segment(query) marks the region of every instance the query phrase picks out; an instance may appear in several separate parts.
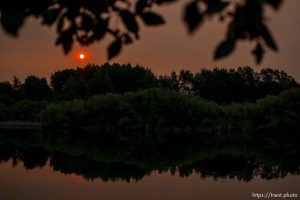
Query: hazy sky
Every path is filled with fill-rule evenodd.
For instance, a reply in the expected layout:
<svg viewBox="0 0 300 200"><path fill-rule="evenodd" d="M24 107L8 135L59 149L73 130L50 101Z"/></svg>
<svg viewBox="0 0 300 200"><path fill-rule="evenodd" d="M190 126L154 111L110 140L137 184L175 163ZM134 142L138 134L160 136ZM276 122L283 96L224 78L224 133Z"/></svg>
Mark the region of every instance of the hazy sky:
<svg viewBox="0 0 300 200"><path fill-rule="evenodd" d="M256 66L253 57L250 53L255 43L244 42L238 44L237 48L233 54L226 58L216 62L212 60L214 50L216 46L224 37L226 26L219 24L215 19L208 22L203 26L192 36L188 34L182 22L182 14L183 4L188 1L181 1L177 3L155 9L163 14L168 24L155 28L143 27L141 31L141 39L134 44L124 48L121 55L111 62L116 62L138 64L152 69L155 74L168 74L173 70L188 69L192 71L197 71L201 68L224 67L252 66L259 70L264 67L280 68L286 71L300 81L300 22L298 15L300 4L300 0L285 0L279 12L275 12L268 10L267 14L270 27L277 42L280 49L278 53L268 51L265 58L260 66ZM55 32L55 28L42 27L39 20L33 19L29 19L21 31L19 38L14 38L5 34L1 28L0 33L0 81L9 80L15 75L22 79L26 76L31 74L45 77L49 77L51 73L59 69L80 67L90 62L98 64L106 62L106 48L109 43L111 38L107 38L102 42L93 44L87 48L81 48L77 44L69 55L65 56L61 48L54 45L56 36ZM79 61L76 57L80 50L88 51L89 57L84 61Z"/></svg>

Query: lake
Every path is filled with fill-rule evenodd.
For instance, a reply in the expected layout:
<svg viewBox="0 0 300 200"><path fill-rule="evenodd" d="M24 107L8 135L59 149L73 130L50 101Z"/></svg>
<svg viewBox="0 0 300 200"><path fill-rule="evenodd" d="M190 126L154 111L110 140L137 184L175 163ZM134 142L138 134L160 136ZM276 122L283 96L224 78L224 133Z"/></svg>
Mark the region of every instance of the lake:
<svg viewBox="0 0 300 200"><path fill-rule="evenodd" d="M295 139L296 135L292 134L287 137L277 133L268 134L234 135L218 136L192 136L156 133L150 136L132 134L116 133L103 134L95 133L54 133L22 131L1 131L0 138L0 199L107 199L239 199L259 199L254 195L270 193L274 195L298 195L290 199L299 199L300 189L299 147Z"/></svg>

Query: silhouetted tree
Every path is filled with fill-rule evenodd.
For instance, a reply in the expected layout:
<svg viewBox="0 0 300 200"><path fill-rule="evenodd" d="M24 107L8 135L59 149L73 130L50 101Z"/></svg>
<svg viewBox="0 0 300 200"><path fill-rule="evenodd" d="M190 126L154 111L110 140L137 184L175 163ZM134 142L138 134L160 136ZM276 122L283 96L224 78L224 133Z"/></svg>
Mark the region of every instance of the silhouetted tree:
<svg viewBox="0 0 300 200"><path fill-rule="evenodd" d="M263 68L259 74L260 81L259 84L259 88L258 88L261 95L264 95L268 93L271 94L279 94L280 92L289 88L297 86L297 85L296 81L292 77L288 75L283 71L275 70L268 68L264 69Z"/></svg>
<svg viewBox="0 0 300 200"><path fill-rule="evenodd" d="M157 86L157 80L151 70L142 67L137 65L133 67L129 64L125 65L115 64L110 64L106 63L100 66L90 64L83 68L72 69L68 69L56 72L51 76L51 84L56 93L69 99L76 98L83 98L97 94L102 94L108 92L124 93L126 92L149 88ZM69 93L66 95L64 94Z"/></svg>
<svg viewBox="0 0 300 200"><path fill-rule="evenodd" d="M62 94L63 99L68 100L79 98L86 98L87 94L87 82L81 77L72 77L72 76L66 81Z"/></svg>
<svg viewBox="0 0 300 200"><path fill-rule="evenodd" d="M76 75L76 70L72 69L66 69L64 70L55 72L55 73L51 75L50 80L51 78L51 85L56 93L59 94L61 94L65 86L66 81L71 77Z"/></svg>
<svg viewBox="0 0 300 200"><path fill-rule="evenodd" d="M97 94L101 94L109 92L113 92L114 91L114 87L113 87L111 79L108 74L104 74L100 71L99 71L94 74L94 75L88 82L88 96L96 95Z"/></svg>
<svg viewBox="0 0 300 200"><path fill-rule="evenodd" d="M194 77L193 73L192 73L188 70L181 70L179 75L178 77L180 92L185 93L193 93L193 85Z"/></svg>
<svg viewBox="0 0 300 200"><path fill-rule="evenodd" d="M238 86L234 83L234 79L232 71L231 72L226 70L227 69L220 69L216 68L212 70L206 70L204 69L200 72L195 74L195 83L194 85L195 95L201 96L201 97L221 103L222 102L227 103L231 102L234 97L233 92L236 91L233 87L237 87Z"/></svg>
<svg viewBox="0 0 300 200"><path fill-rule="evenodd" d="M277 95L285 90L299 86L295 79L283 71L268 69L263 69L259 72L255 72L251 67L240 67L236 69L223 69L217 68L210 70L204 69L194 74L187 70L181 70L179 74L173 72L169 75L160 76L157 78L150 69L145 68L138 65L137 66L106 63L102 65L94 65L90 64L83 68L61 70L56 72L51 75L51 88L47 83L46 79L33 76L28 76L23 84L15 77L14 83L4 82L0 83L0 101L6 105L12 105L15 101L19 101L27 98L36 101L45 100L54 101L78 99L85 99L97 94L112 93L123 94L127 92L134 92L141 90L152 88L163 88L173 90L177 92L190 94L220 103L228 104L235 102L243 102L248 101L252 102L267 95Z"/></svg>
<svg viewBox="0 0 300 200"><path fill-rule="evenodd" d="M45 78L40 78L33 76L28 76L25 80L25 81L21 88L22 93L24 96L24 97L29 99L38 101L46 99L47 96L48 98L51 94L51 90Z"/></svg>
<svg viewBox="0 0 300 200"><path fill-rule="evenodd" d="M163 76L159 76L159 81L158 79L159 85L160 87L174 90L178 92L179 92L180 88L180 85L178 77L176 73L176 72L172 71L174 72L171 72L170 76L165 75Z"/></svg>
<svg viewBox="0 0 300 200"><path fill-rule="evenodd" d="M10 96L13 94L13 86L8 82L0 82L0 94L6 94Z"/></svg>
<svg viewBox="0 0 300 200"><path fill-rule="evenodd" d="M13 97L12 99L14 92L14 90L12 86L9 82L0 82L0 103L4 103L6 105L12 105L14 102Z"/></svg>
<svg viewBox="0 0 300 200"><path fill-rule="evenodd" d="M153 87L157 86L156 85L156 79L151 70L138 66L133 67L129 64L125 65L115 64L111 65L107 63L100 67L100 71L109 76L112 82L112 84L114 88L116 93L122 93L131 91L135 91L139 89L143 89Z"/></svg>
<svg viewBox="0 0 300 200"><path fill-rule="evenodd" d="M237 93L238 99L237 101L251 101L259 98L258 93L257 95L257 90L259 82L259 74L252 69L252 68L248 66L246 67L240 67L236 70L236 74L237 74L239 81L238 79L239 92Z"/></svg>

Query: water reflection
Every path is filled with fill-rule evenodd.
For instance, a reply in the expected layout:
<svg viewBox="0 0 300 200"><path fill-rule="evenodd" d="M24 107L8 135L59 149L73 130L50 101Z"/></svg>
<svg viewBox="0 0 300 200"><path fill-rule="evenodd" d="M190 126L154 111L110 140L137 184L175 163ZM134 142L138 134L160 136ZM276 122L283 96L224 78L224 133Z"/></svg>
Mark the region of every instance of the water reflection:
<svg viewBox="0 0 300 200"><path fill-rule="evenodd" d="M23 131L16 132L6 131L0 134L0 165L11 160L14 167L22 165L28 170L45 167L48 163L52 170L67 174L77 174L88 180L114 181L118 180L131 181L139 181L154 173L168 173L172 175L176 174L182 177L198 176L199 178L228 179L235 179L245 182L250 182L257 177L266 180L284 178L290 174L299 176L300 170L300 150L297 137L299 132L272 132L244 134L234 133L219 135L199 135L165 132L153 133L149 134L116 132L102 133L83 132L79 133L71 132L31 132Z"/></svg>

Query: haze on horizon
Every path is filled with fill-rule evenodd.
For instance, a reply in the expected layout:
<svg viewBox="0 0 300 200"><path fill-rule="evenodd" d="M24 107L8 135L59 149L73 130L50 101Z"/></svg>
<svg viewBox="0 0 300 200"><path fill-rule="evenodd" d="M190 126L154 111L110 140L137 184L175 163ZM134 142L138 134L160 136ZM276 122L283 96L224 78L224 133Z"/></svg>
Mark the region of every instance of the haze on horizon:
<svg viewBox="0 0 300 200"><path fill-rule="evenodd" d="M240 66L252 66L259 70L266 67L281 69L293 76L298 81L300 81L300 71L299 67L300 59L299 53L300 41L300 22L297 17L300 6L300 1L296 0L286 0L283 4L279 12L268 11L269 26L279 46L279 52L275 53L268 50L261 65L257 66L252 55L250 53L254 43L239 43L233 54L226 58L218 61L212 61L213 53L216 46L224 37L226 29L225 24L221 24L214 19L204 24L194 35L190 36L187 32L182 21L182 12L184 1L170 5L159 7L156 10L164 15L167 23L160 27L142 27L140 40L129 46L123 48L121 55L110 62L138 64L142 66L150 68L157 75L164 74L168 74L173 70L178 71L182 69L186 69L194 72L204 68L212 68L216 66L220 67L233 68ZM14 38L5 34L2 28L0 31L0 81L11 81L14 75L22 79L28 75L36 75L48 78L54 71L70 68L81 67L89 63L101 64L106 62L106 48L109 43L111 38L107 37L104 41L97 43L85 48L76 45L66 57L61 48L54 45L55 37L56 39L55 29L40 26L40 21L33 19L29 19L25 24L18 37ZM88 52L88 59L80 61L77 56L80 51Z"/></svg>

